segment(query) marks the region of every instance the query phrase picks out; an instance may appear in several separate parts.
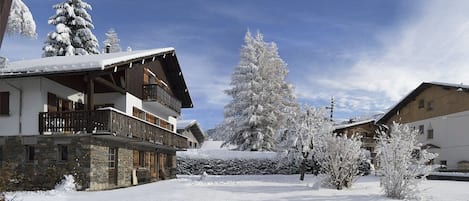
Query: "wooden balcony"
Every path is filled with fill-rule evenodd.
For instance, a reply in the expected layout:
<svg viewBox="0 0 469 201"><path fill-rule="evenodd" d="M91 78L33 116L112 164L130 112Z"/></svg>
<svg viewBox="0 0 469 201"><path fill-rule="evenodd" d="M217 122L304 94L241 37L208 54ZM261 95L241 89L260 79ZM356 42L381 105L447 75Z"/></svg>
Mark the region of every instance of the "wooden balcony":
<svg viewBox="0 0 469 201"><path fill-rule="evenodd" d="M180 114L182 105L180 101L171 95L161 86L157 84L146 84L148 85L143 85L143 100L146 101L156 101L170 108Z"/></svg>
<svg viewBox="0 0 469 201"><path fill-rule="evenodd" d="M87 111L51 112L43 112L39 113L39 131L42 135L65 134L79 134L83 133L94 134L106 134L135 139L177 148L187 148L187 138L151 123L127 115L119 111L110 108L105 110Z"/></svg>

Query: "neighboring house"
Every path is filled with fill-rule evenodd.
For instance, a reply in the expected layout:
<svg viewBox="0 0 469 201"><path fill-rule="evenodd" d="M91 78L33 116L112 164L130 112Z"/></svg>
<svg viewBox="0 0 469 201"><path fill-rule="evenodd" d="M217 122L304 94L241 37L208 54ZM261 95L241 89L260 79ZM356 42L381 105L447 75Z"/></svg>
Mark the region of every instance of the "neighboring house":
<svg viewBox="0 0 469 201"><path fill-rule="evenodd" d="M158 49L93 55L53 57L13 62L4 68L0 68L0 161L4 167L9 166L15 170L17 180L9 188L24 189L50 188L66 174L74 175L82 189L93 190L108 189L133 185L139 182L147 182L175 177L176 151L187 148L187 137L176 133L176 124L182 108L193 108L192 102L173 47Z"/></svg>
<svg viewBox="0 0 469 201"><path fill-rule="evenodd" d="M188 138L188 148L191 148L196 149L201 148L201 147L205 140L205 135L201 128L197 122L196 120L178 120L177 123L177 132L182 135Z"/></svg>
<svg viewBox="0 0 469 201"><path fill-rule="evenodd" d="M431 82L421 84L390 109L387 113L377 120L377 123L384 124L391 126L393 121L408 124L414 129L418 129L420 133L419 140L422 144L423 148L427 148L430 152L439 153L438 157L431 162L452 169L463 169L469 160L469 86L465 85Z"/></svg>
<svg viewBox="0 0 469 201"><path fill-rule="evenodd" d="M378 131L379 127L375 124L375 120L373 119L368 119L370 120L365 120L354 122L350 122L345 124L337 125L334 126L334 133L343 134L347 134L347 136L356 135L361 136L362 144L362 148L369 151L370 152L371 162L373 164L375 164L376 150L375 151L376 145L376 140L375 138L377 134L376 132Z"/></svg>

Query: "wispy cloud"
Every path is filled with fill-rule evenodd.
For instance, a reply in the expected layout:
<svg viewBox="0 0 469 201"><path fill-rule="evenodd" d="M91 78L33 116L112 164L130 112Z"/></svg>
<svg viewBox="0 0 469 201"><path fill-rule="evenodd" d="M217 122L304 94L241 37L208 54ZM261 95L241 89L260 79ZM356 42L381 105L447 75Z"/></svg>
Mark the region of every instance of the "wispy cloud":
<svg viewBox="0 0 469 201"><path fill-rule="evenodd" d="M364 110L377 109L384 105L389 106L400 99L423 81L439 81L455 83L469 83L469 13L465 8L469 8L469 2L465 1L426 1L414 8L412 17L402 22L396 29L376 33L376 39L380 41L382 45L376 49L369 49L365 51L375 52L372 57L365 54L358 54L359 56L349 69L340 71L330 72L326 75L318 76L312 76L306 84L313 84L322 88L318 94L326 94L330 96L337 94L345 97L338 97L339 107ZM316 95L310 98L325 98Z"/></svg>

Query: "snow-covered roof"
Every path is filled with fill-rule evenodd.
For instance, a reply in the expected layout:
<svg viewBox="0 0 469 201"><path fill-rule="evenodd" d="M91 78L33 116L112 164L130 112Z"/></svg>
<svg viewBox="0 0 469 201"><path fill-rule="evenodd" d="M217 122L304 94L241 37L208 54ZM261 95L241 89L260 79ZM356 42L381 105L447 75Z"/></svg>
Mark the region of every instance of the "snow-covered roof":
<svg viewBox="0 0 469 201"><path fill-rule="evenodd" d="M458 84L454 84L441 82L424 82L420 84L420 85L405 96L380 117L376 119L377 124L378 123L384 123L395 114L399 109L403 107L407 104L415 97L422 92L431 86L438 86L451 88L458 89L454 91L462 91L469 92L469 85Z"/></svg>
<svg viewBox="0 0 469 201"><path fill-rule="evenodd" d="M373 122L376 120L374 119L367 119L369 120L365 120L351 123L347 124L336 125L332 128L334 128L334 130L346 128L355 126L368 123Z"/></svg>
<svg viewBox="0 0 469 201"><path fill-rule="evenodd" d="M197 123L197 121L195 120L178 120L177 123L177 129L185 129Z"/></svg>
<svg viewBox="0 0 469 201"><path fill-rule="evenodd" d="M0 76L5 75L16 75L45 74L67 72L97 70L103 70L107 67L120 63L154 55L173 53L175 49L171 47L167 48L162 48L147 50L139 50L135 51L88 55L64 56L49 57L37 59L17 61L9 63L5 68L0 68Z"/></svg>
<svg viewBox="0 0 469 201"><path fill-rule="evenodd" d="M197 122L196 120L178 120L177 122L177 126L176 126L179 133L179 130L190 130L199 143L203 143L205 139L205 135L201 128Z"/></svg>

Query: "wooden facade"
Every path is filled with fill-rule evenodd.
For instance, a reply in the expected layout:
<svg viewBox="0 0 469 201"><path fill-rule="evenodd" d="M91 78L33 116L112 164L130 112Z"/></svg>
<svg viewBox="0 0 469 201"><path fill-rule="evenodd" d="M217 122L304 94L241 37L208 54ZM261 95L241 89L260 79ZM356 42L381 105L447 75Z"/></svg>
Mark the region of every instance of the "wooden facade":
<svg viewBox="0 0 469 201"><path fill-rule="evenodd" d="M393 121L401 123L407 123L437 117L469 110L469 92L466 88L461 88L456 85L447 85L435 83L423 83L413 91L394 107L381 118L377 122L382 124L391 125Z"/></svg>

